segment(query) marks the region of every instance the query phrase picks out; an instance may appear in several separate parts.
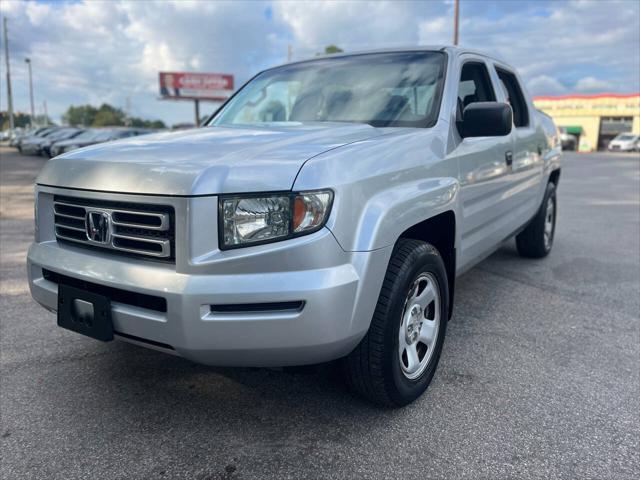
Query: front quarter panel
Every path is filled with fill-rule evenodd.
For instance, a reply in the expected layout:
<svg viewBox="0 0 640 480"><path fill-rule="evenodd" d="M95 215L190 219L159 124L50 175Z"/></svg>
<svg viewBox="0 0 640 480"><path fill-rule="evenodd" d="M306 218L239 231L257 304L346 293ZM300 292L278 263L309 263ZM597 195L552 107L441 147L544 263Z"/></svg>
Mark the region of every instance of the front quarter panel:
<svg viewBox="0 0 640 480"><path fill-rule="evenodd" d="M332 188L336 193L332 212L327 225L345 251L370 251L393 245L402 233L411 226L448 210L457 211L459 184L457 178L458 171L457 162L444 158L445 145L442 132L435 129L404 129L380 137L343 147L316 157L304 165L294 184L294 190L300 191L319 188Z"/></svg>

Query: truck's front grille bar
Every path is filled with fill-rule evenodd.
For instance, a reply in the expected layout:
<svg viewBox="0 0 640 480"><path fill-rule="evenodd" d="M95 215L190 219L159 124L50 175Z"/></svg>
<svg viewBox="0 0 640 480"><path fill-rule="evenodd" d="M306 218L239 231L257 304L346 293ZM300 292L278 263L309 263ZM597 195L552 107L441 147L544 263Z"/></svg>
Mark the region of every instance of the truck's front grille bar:
<svg viewBox="0 0 640 480"><path fill-rule="evenodd" d="M131 254L169 260L174 259L175 244L174 243L175 233L174 211L172 207L154 205L104 201L54 196L54 220L56 239Z"/></svg>

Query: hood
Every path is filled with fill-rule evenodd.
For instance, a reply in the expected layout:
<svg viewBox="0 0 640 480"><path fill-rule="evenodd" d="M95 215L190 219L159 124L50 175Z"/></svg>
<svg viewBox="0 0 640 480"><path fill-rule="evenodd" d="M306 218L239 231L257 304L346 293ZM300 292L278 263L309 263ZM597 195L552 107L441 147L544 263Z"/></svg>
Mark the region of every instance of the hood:
<svg viewBox="0 0 640 480"><path fill-rule="evenodd" d="M300 168L306 160L336 147L382 135L382 131L371 126L359 124L325 123L295 124L288 123L262 126L205 127L198 129L149 135L96 145L71 152L57 157L46 164L37 179L38 184L70 188L126 193L173 195L185 196L284 190L290 189Z"/></svg>
<svg viewBox="0 0 640 480"><path fill-rule="evenodd" d="M84 140L77 140L73 138L69 139L60 140L55 142L56 145L64 146L73 145L89 145L93 143L92 141L86 139Z"/></svg>

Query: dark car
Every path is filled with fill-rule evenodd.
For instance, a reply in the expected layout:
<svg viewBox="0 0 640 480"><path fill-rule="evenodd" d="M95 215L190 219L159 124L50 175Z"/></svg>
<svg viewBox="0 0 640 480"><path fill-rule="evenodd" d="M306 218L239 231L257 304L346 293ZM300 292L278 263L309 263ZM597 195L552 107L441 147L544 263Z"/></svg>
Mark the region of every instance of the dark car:
<svg viewBox="0 0 640 480"><path fill-rule="evenodd" d="M93 129L84 131L83 133L73 138L56 142L51 148L51 156L55 156L83 147L129 137L150 133L149 131L144 129L117 128L107 129Z"/></svg>
<svg viewBox="0 0 640 480"><path fill-rule="evenodd" d="M50 147L54 142L71 138L80 134L83 130L73 127L63 127L51 132L46 135L25 140L21 144L21 153L37 155L41 154L48 157L50 154Z"/></svg>
<svg viewBox="0 0 640 480"><path fill-rule="evenodd" d="M21 135L16 137L9 145L16 147L18 151L22 153L22 146L23 142L29 141L37 137L43 137L59 129L61 127L53 126L46 127L42 127L32 131L25 132Z"/></svg>
<svg viewBox="0 0 640 480"><path fill-rule="evenodd" d="M45 138L41 144L41 154L47 158L52 158L51 148L56 142L70 140L77 137L87 131L83 129L70 129L58 133L49 137Z"/></svg>

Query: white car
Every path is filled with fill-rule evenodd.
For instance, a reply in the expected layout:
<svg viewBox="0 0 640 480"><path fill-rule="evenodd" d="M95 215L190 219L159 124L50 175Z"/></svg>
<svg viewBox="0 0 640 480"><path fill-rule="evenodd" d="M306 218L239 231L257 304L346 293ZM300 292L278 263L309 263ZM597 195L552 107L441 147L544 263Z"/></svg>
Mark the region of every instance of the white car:
<svg viewBox="0 0 640 480"><path fill-rule="evenodd" d="M638 149L638 143L640 140L640 136L635 134L627 133L622 133L617 136L612 140L610 142L608 146L608 150L611 151L630 152Z"/></svg>

